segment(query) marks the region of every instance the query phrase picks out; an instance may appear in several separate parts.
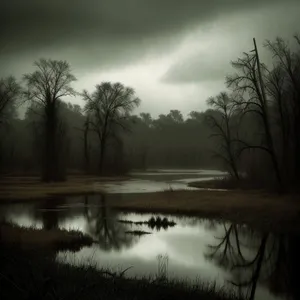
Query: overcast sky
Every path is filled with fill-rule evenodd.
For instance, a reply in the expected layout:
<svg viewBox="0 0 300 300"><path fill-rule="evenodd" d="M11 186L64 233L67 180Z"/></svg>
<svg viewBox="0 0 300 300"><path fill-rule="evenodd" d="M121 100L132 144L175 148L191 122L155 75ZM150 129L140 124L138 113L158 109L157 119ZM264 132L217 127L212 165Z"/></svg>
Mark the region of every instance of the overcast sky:
<svg viewBox="0 0 300 300"><path fill-rule="evenodd" d="M253 48L252 38L256 37L259 49L265 58L262 47L265 38L272 39L279 35L288 39L295 33L300 31L300 0L255 0L251 1L237 0L180 0L11 0L2 0L0 6L1 15L0 26L1 45L0 50L0 75L20 75L31 70L33 61L41 57L67 60L71 65L74 73L79 80L73 86L79 91L85 89L92 91L95 85L104 81L119 81L134 88L142 103L138 111L150 112L155 116L160 113L166 113L171 109L180 109L185 115L192 110L202 110L206 108L205 102L208 97L216 94L224 89L224 76L232 71L230 61ZM76 103L82 104L80 97L72 100Z"/></svg>

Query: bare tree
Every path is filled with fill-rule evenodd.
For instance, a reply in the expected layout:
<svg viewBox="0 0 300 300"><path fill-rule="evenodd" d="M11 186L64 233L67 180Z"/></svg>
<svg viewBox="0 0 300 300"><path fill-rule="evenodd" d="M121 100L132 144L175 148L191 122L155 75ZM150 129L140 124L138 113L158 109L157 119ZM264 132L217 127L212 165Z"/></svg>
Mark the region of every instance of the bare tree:
<svg viewBox="0 0 300 300"><path fill-rule="evenodd" d="M44 161L43 180L46 181L56 181L63 180L64 176L59 166L59 153L60 149L59 138L60 129L58 115L58 109L61 98L68 96L74 96L76 93L70 84L77 79L71 74L70 65L65 61L60 61L48 59L41 59L33 64L37 70L32 73L26 74L24 75L24 79L27 85L27 90L25 93L26 98L32 103L35 103L39 105L43 108L43 120L45 133L44 156L43 163Z"/></svg>
<svg viewBox="0 0 300 300"><path fill-rule="evenodd" d="M223 160L229 168L229 172L238 180L240 180L237 165L237 157L234 145L232 122L234 118L234 107L232 99L226 92L222 92L215 97L211 97L207 100L207 104L220 114L216 115L208 115L207 120L210 125L215 131L211 136L220 138L221 144L220 143L221 152L214 154Z"/></svg>
<svg viewBox="0 0 300 300"><path fill-rule="evenodd" d="M17 98L20 95L21 89L20 85L17 83L15 78L11 76L6 78L0 79L0 124L4 122L6 109L11 105L14 105Z"/></svg>
<svg viewBox="0 0 300 300"><path fill-rule="evenodd" d="M282 70L286 83L286 90L289 94L290 101L289 106L292 107L292 112L289 117L291 119L293 135L294 156L295 160L294 164L295 168L295 173L296 177L300 178L300 158L299 154L300 150L300 121L299 123L300 115L300 52L292 52L287 43L281 38L277 37L275 41L272 42L268 40L266 41L265 45L271 52L278 63L278 67ZM300 41L299 36L296 35L295 38L297 43L300 45Z"/></svg>
<svg viewBox="0 0 300 300"><path fill-rule="evenodd" d="M137 238L133 236L125 233L130 229L127 228L128 224L118 222L118 213L110 209L105 198L105 195L99 195L99 198L97 199L97 203L101 203L101 205L91 206L87 196L85 200L86 204L85 209L85 215L87 222L87 231L98 243L99 248L105 251L125 249L133 244L137 241Z"/></svg>
<svg viewBox="0 0 300 300"><path fill-rule="evenodd" d="M231 276L233 277L229 282L234 286L238 288L241 293L242 299L254 300L258 283L264 277L269 280L269 269L273 262L273 258L277 256L274 252L274 247L277 241L278 240L272 241L271 234L259 234L246 227L237 225L229 225L223 224L224 230L224 235L216 238L218 241L216 245L209 245L210 251L205 255L209 259L214 260L222 267L231 271Z"/></svg>
<svg viewBox="0 0 300 300"><path fill-rule="evenodd" d="M244 53L244 56L236 61L232 62L232 66L239 72L226 78L227 86L233 89L236 93L240 95L237 99L236 103L243 112L243 115L250 112L255 114L259 117L263 124L264 138L261 145L250 145L243 141L238 141L242 144L241 151L248 149L259 149L264 151L269 154L275 173L278 184L281 186L282 182L281 174L276 154L272 135L270 125L269 102L266 95L265 84L263 81L263 73L266 67L260 63L255 40L254 38L254 54Z"/></svg>
<svg viewBox="0 0 300 300"><path fill-rule="evenodd" d="M92 128L99 138L100 148L99 168L99 172L103 173L103 166L107 142L114 134L114 129L118 127L123 129L127 129L125 123L128 118L131 111L140 104L140 99L135 96L135 92L131 87L126 87L120 83L104 82L96 86L96 90L90 95L85 89L82 95L86 103L85 109L91 116L90 121Z"/></svg>

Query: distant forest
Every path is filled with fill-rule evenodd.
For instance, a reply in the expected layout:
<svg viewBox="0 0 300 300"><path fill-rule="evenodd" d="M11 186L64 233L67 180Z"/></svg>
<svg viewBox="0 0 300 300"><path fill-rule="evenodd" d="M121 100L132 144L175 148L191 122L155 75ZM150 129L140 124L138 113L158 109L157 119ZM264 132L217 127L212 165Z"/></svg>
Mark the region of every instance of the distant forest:
<svg viewBox="0 0 300 300"><path fill-rule="evenodd" d="M238 181L247 179L258 185L272 185L284 189L298 186L300 175L300 37L295 36L291 44L278 37L275 41L266 41L264 45L269 51L272 62L268 67L260 59L255 40L253 38L253 49L232 62L232 74L226 77L224 90L207 100L208 110L201 112L193 111L184 119L181 112L175 109L154 119L149 113L133 114L134 109L141 103L133 89L120 83L103 82L96 86L94 91L75 91L71 84L77 79L72 75L70 66L67 62L48 59L41 59L35 62L35 71L24 75L20 83L13 77L0 79L0 174L40 174L43 181L64 180L68 173L105 174L113 175L125 173L131 169L168 168L215 168L227 170L231 177ZM63 102L64 96L79 96L85 101L83 106ZM24 119L18 119L17 109L21 105L26 105L27 109Z"/></svg>

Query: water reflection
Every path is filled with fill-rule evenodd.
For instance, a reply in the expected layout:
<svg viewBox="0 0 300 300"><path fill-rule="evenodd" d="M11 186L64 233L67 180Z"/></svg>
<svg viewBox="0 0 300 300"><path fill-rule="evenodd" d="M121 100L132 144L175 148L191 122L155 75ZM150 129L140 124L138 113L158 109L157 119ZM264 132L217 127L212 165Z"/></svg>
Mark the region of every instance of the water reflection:
<svg viewBox="0 0 300 300"><path fill-rule="evenodd" d="M106 251L115 250L120 250L123 248L130 247L133 243L137 242L138 238L125 233L130 230L126 224L122 224L118 222L120 213L111 210L107 205L104 195L94 195L96 196L76 197L70 199L62 197L48 198L37 203L5 205L1 207L0 216L4 220L13 222L21 226L42 228L46 230L56 229L58 228L79 230L93 237L98 247Z"/></svg>
<svg viewBox="0 0 300 300"><path fill-rule="evenodd" d="M99 243L99 247L104 250L119 250L123 248L130 247L137 239L133 236L125 233L129 230L126 224L118 222L118 213L109 209L106 202L104 195L99 195L99 199L98 206L89 206L89 200L87 196L85 198L85 202L84 213L87 221L86 228L86 232L94 238Z"/></svg>
<svg viewBox="0 0 300 300"><path fill-rule="evenodd" d="M147 225L147 227L153 230L159 231L162 229L166 230L170 227L174 227L176 224L175 222L165 217L163 218L158 217L154 217L152 216L149 220L145 221L141 221L123 220L118 220L118 222L125 224L142 226L143 225Z"/></svg>
<svg viewBox="0 0 300 300"><path fill-rule="evenodd" d="M41 220L44 229L49 230L58 228L59 222L59 220L65 219L66 215L64 214L65 210L59 209L59 205L62 205L65 201L66 200L62 197L59 197L55 198L51 198L44 200L36 211L36 218L40 220Z"/></svg>
<svg viewBox="0 0 300 300"><path fill-rule="evenodd" d="M299 237L287 237L283 235L276 236L270 233L258 233L245 226L223 224L224 231L222 236L216 237L217 242L208 246L209 250L205 257L216 262L221 267L230 271L230 276L228 282L237 288L240 294L247 299L251 300L256 299L257 286L260 284L268 287L271 292L276 296L286 299L300 299L300 295L297 281L299 262Z"/></svg>
<svg viewBox="0 0 300 300"><path fill-rule="evenodd" d="M253 230L246 226L196 218L161 215L124 213L115 211L110 208L108 196L100 195L95 195L87 197L82 197L46 199L42 202L26 204L14 204L2 206L0 210L0 217L18 224L26 226L34 226L48 230L54 228L77 229L92 236L96 243L91 247L86 247L73 254L65 252L57 254L57 258L64 262L78 263L94 263L100 267L108 267L125 269L131 266L134 267L126 272L126 276L144 276L148 274L157 274L158 267L157 256L166 254L168 258L168 277L194 280L200 276L201 280L208 281L215 281L219 285L225 284L248 299L264 300L277 299L300 299L297 279L298 275L300 246L298 236L259 232ZM125 233L133 230L152 231L150 235L137 236Z"/></svg>

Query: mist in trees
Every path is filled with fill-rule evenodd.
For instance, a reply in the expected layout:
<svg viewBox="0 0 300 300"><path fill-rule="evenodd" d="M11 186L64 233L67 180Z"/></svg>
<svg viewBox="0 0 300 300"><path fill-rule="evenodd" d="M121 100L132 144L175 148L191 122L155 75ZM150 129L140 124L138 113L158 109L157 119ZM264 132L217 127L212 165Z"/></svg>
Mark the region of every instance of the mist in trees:
<svg viewBox="0 0 300 300"><path fill-rule="evenodd" d="M141 113L140 115L131 117L132 122L131 131L124 136L124 141L127 159L132 167L136 169L162 168L219 168L222 166L212 159L210 149L214 147L214 141L208 138L212 132L206 123L206 116L210 114L209 111L200 113L199 118L191 117L184 119L180 111L176 110L172 110L167 114L161 114L156 118L151 117L150 114Z"/></svg>
<svg viewBox="0 0 300 300"><path fill-rule="evenodd" d="M281 191L296 187L300 177L300 129L299 125L300 109L300 38L295 36L293 48L281 38L265 42L264 47L269 50L272 63L267 66L260 59L259 50L254 39L253 48L232 63L232 74L227 76L225 80L226 89L207 100L208 109L204 111L191 111L186 118L179 110L171 109L169 113L159 115L155 117L146 112L135 115L133 110L140 104L140 100L132 87L127 87L118 82L100 82L93 91L76 92L71 85L76 79L72 74L71 67L67 62L48 59L39 59L34 65L36 70L23 76L23 80L19 83L12 77L0 79L0 148L1 158L0 169L2 174L40 174L44 181L64 180L67 173L106 174L122 174L132 169L169 168L216 168L226 170L237 183L248 181L255 187L278 187ZM82 106L64 102L66 96L78 96L84 101ZM24 118L18 118L17 107L23 103L27 103L27 110Z"/></svg>

